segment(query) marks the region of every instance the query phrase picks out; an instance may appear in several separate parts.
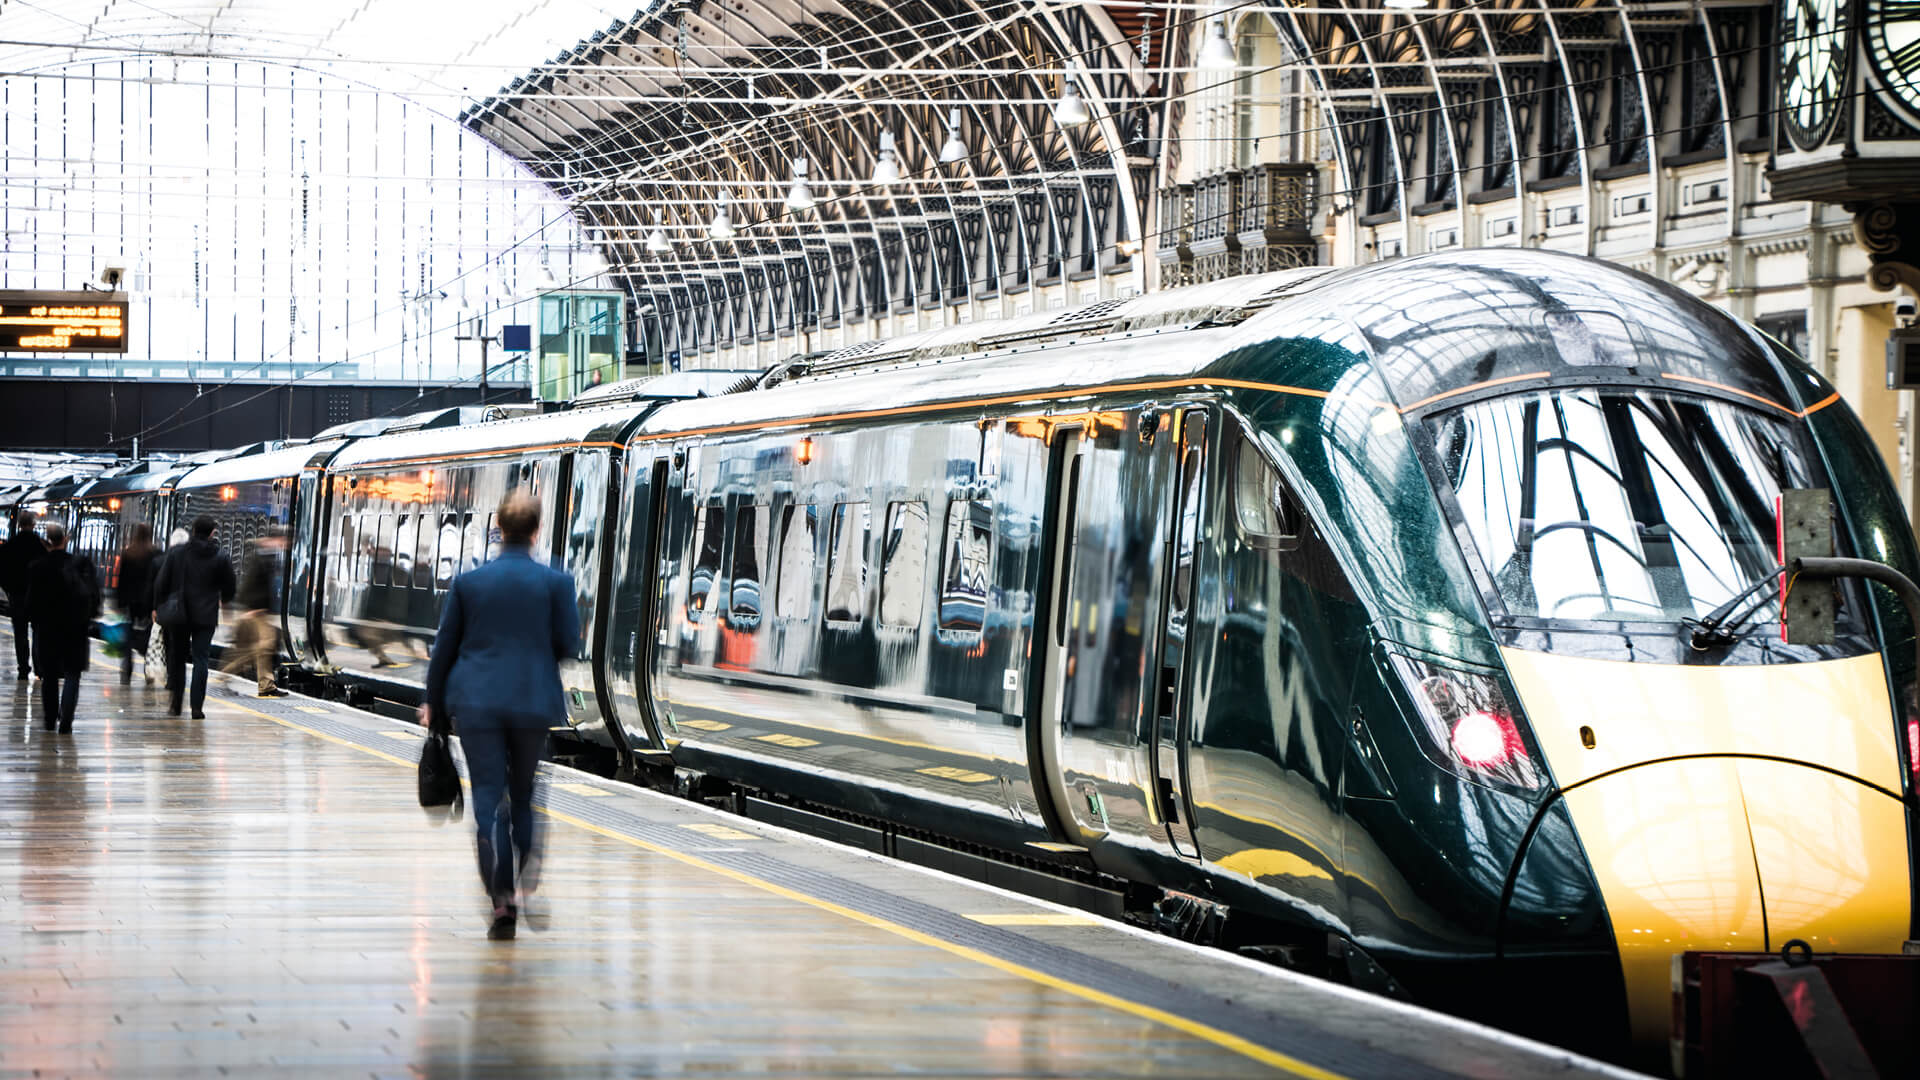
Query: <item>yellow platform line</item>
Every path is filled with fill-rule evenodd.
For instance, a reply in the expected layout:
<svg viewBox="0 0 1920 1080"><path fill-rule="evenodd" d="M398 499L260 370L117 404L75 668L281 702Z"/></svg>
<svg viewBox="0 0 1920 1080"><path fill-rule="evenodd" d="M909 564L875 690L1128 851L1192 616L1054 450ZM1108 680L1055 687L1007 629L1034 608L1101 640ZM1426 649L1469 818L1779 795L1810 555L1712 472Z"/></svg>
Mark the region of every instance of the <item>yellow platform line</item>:
<svg viewBox="0 0 1920 1080"><path fill-rule="evenodd" d="M590 832L775 895L825 911L891 934L1124 1013L1161 1024L1246 1057L1310 1080L1348 1080L1341 1074L1332 1072L1207 1024L1068 980L845 906L670 848L545 807L536 807L551 818ZM412 769L418 764L230 701L220 703L294 730Z"/></svg>

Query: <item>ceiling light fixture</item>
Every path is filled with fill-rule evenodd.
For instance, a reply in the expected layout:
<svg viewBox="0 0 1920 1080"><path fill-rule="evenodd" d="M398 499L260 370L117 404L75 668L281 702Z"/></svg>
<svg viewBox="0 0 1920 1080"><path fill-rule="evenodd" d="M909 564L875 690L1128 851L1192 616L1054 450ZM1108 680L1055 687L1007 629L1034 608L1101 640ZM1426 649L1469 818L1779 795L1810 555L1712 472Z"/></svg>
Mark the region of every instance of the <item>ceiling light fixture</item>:
<svg viewBox="0 0 1920 1080"><path fill-rule="evenodd" d="M902 178L896 158L894 134L890 131L882 131L880 135L879 152L871 178L873 184L883 186L897 182Z"/></svg>
<svg viewBox="0 0 1920 1080"><path fill-rule="evenodd" d="M969 151L961 135L961 111L959 107L955 107L950 110L947 125L947 138L940 151L938 160L944 164L951 164L969 157Z"/></svg>
<svg viewBox="0 0 1920 1080"><path fill-rule="evenodd" d="M1073 80L1069 77L1066 82L1064 92L1054 107L1053 114L1056 121L1061 127L1076 126L1089 120L1091 115L1085 102L1078 92Z"/></svg>
<svg viewBox="0 0 1920 1080"><path fill-rule="evenodd" d="M725 194L721 194L716 201L716 208L707 230L710 237L715 240L724 240L732 238L735 234L735 229L731 221L729 199Z"/></svg>
<svg viewBox="0 0 1920 1080"><path fill-rule="evenodd" d="M671 250L672 245L664 229L660 215L656 213L654 227L647 239L645 247L648 252L654 254L664 254Z"/></svg>
<svg viewBox="0 0 1920 1080"><path fill-rule="evenodd" d="M816 202L807 182L808 162L804 157L796 157L791 160L794 179L785 201L787 209L798 212L813 208Z"/></svg>
<svg viewBox="0 0 1920 1080"><path fill-rule="evenodd" d="M1228 38L1224 18L1214 18L1210 24L1207 39L1200 52L1198 62L1200 67L1210 69L1230 69L1238 66L1237 56ZM1390 6L1397 0L1385 0ZM1425 0L1413 0L1421 3Z"/></svg>
<svg viewBox="0 0 1920 1080"><path fill-rule="evenodd" d="M1423 8L1429 6L1430 0L1383 0L1383 5L1390 9L1409 10Z"/></svg>

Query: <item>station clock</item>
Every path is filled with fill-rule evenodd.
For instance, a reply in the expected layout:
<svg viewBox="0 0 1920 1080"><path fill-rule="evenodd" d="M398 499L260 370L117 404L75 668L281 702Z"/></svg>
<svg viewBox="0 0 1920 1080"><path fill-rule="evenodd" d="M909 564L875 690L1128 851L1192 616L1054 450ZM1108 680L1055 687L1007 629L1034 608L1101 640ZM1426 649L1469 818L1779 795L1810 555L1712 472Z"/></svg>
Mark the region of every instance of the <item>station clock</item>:
<svg viewBox="0 0 1920 1080"><path fill-rule="evenodd" d="M1912 118L1920 119L1920 0L1865 0L1865 20L1863 31L1866 51L1888 97L1903 107Z"/></svg>
<svg viewBox="0 0 1920 1080"><path fill-rule="evenodd" d="M1793 145L1802 150L1813 150L1823 142L1845 105L1851 43L1849 32L1851 0L1784 0L1780 36L1780 83L1782 124ZM1882 6L1914 6L1916 0L1878 0Z"/></svg>

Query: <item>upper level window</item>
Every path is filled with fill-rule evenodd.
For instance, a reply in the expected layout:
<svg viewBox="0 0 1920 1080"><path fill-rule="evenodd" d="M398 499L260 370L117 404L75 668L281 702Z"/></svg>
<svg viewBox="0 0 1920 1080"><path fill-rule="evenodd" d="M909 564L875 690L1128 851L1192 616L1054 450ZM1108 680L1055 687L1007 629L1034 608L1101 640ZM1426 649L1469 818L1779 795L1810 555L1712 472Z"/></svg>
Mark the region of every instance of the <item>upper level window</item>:
<svg viewBox="0 0 1920 1080"><path fill-rule="evenodd" d="M810 504L788 504L781 508L776 572L777 590L774 609L780 617L803 618L811 615L815 576L817 508Z"/></svg>
<svg viewBox="0 0 1920 1080"><path fill-rule="evenodd" d="M737 508L735 535L729 578L730 586L729 614L734 619L757 623L763 608L760 559L767 548L768 515L766 506L759 504L742 504Z"/></svg>
<svg viewBox="0 0 1920 1080"><path fill-rule="evenodd" d="M712 595L721 567L725 527L724 509L720 504L696 509L692 542L693 561L690 568L687 607L689 620L703 621L709 612Z"/></svg>
<svg viewBox="0 0 1920 1080"><path fill-rule="evenodd" d="M981 631L984 626L991 574L993 503L987 500L954 499L949 504L944 538L939 617L939 628L950 631Z"/></svg>
<svg viewBox="0 0 1920 1080"><path fill-rule="evenodd" d="M893 626L919 626L923 612L928 544L928 508L924 501L905 501L889 503L886 530L882 553L882 570L880 623Z"/></svg>
<svg viewBox="0 0 1920 1080"><path fill-rule="evenodd" d="M838 503L834 508L830 531L826 617L828 621L859 621L863 618L867 580L867 563L871 524L870 503Z"/></svg>

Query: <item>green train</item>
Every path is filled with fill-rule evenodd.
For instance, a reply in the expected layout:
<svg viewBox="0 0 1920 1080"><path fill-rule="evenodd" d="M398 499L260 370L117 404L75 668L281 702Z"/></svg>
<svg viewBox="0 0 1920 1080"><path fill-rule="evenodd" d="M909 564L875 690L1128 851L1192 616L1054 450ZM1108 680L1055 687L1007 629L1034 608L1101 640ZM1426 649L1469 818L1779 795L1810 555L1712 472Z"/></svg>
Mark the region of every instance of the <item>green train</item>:
<svg viewBox="0 0 1920 1080"><path fill-rule="evenodd" d="M487 514L509 487L530 486L546 501L550 557L575 576L584 621L579 663L569 666L570 733L629 766L929 862L982 860L1107 890L1143 918L1567 1045L1645 1064L1667 1054L1673 956L1682 950L1767 951L1798 937L1822 951L1897 953L1916 933L1914 627L1890 591L1842 580L1832 644L1786 644L1778 633L1776 499L1784 489L1832 488L1837 551L1920 576L1911 528L1875 448L1833 388L1778 343L1669 286L1604 262L1534 251L1480 250L1345 269L1284 272L853 346L741 378L668 377L542 416L311 443L217 463L219 499L188 470L160 490L156 514L189 495L245 524L279 520L297 531L286 626L292 663L396 698L417 692L445 586L496 541ZM1698 632L1731 604L1750 610L1720 634Z"/></svg>

